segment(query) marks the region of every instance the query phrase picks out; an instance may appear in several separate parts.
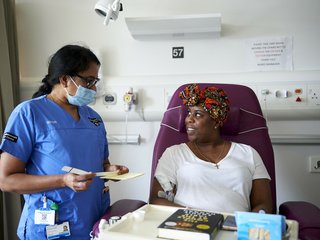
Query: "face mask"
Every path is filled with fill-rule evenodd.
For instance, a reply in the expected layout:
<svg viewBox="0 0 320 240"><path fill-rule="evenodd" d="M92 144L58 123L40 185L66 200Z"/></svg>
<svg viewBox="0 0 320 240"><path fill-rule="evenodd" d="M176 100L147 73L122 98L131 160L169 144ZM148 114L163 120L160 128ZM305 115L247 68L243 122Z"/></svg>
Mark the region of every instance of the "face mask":
<svg viewBox="0 0 320 240"><path fill-rule="evenodd" d="M77 88L76 94L73 96L69 95L69 94L66 88L65 88L67 95L68 102L73 105L80 106L88 105L94 101L96 96L96 91L95 91L91 89L85 88L81 86L77 86L77 85L71 77L70 78Z"/></svg>

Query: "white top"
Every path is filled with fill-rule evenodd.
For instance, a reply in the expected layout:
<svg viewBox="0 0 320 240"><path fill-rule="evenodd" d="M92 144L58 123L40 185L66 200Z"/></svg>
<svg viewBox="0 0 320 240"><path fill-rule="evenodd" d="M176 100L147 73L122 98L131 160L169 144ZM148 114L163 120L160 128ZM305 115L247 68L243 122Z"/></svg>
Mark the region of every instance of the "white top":
<svg viewBox="0 0 320 240"><path fill-rule="evenodd" d="M155 175L161 186L167 186L169 182L177 186L177 192L173 202L184 206L212 211L233 213L235 211L250 211L250 195L253 179L271 179L265 167L259 154L251 146L232 142L231 148L228 153L218 164L218 168L213 164L200 159L195 155L185 143L179 145L175 145L166 149L158 163Z"/></svg>

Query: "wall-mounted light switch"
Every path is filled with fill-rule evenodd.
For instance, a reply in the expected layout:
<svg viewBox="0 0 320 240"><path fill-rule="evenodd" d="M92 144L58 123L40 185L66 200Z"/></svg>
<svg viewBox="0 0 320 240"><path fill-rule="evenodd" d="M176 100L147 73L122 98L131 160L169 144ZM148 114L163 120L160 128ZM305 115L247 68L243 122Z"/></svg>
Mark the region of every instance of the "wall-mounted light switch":
<svg viewBox="0 0 320 240"><path fill-rule="evenodd" d="M309 171L312 172L320 173L320 156L310 156L309 159Z"/></svg>

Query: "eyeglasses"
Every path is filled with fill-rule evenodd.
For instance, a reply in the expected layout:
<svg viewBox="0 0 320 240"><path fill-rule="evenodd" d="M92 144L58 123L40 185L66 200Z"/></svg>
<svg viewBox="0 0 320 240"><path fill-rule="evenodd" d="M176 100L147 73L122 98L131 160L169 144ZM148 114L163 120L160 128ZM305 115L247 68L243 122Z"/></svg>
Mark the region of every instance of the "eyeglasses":
<svg viewBox="0 0 320 240"><path fill-rule="evenodd" d="M86 83L86 88L90 88L89 89L96 85L100 80L99 78L89 77L84 77L77 74L74 74Z"/></svg>

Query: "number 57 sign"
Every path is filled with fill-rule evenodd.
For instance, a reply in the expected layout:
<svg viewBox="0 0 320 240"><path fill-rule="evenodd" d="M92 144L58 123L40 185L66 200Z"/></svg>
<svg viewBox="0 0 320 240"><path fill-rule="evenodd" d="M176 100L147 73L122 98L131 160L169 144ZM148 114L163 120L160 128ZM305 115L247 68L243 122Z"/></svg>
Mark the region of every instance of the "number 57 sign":
<svg viewBox="0 0 320 240"><path fill-rule="evenodd" d="M172 50L172 58L184 58L184 47L173 47Z"/></svg>

